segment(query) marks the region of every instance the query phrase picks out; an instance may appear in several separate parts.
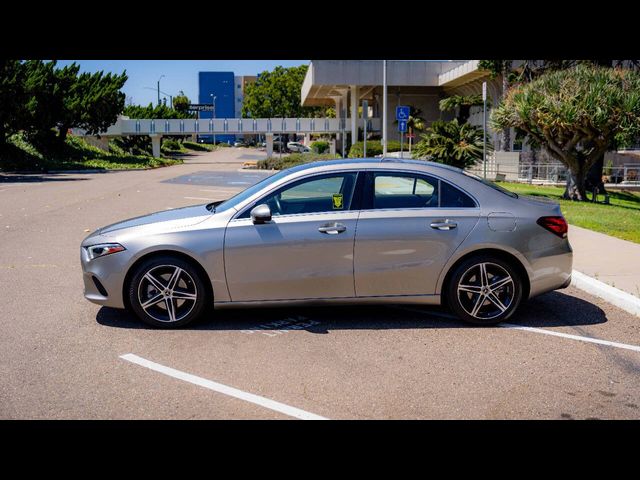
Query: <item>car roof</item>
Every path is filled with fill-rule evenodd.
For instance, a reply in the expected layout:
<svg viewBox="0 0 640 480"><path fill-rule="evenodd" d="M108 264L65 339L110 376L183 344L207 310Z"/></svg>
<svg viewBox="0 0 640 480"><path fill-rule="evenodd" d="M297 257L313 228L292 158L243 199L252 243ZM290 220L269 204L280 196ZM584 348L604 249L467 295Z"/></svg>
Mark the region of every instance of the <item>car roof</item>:
<svg viewBox="0 0 640 480"><path fill-rule="evenodd" d="M318 161L307 163L290 168L290 172L296 172L314 168L336 166L334 167L346 166L357 166L363 164L379 164L381 167L393 169L395 164L399 167L414 165L422 167L430 167L442 169L453 172L460 173L464 173L463 169L440 163L423 160L415 160L392 158L346 158L342 159Z"/></svg>

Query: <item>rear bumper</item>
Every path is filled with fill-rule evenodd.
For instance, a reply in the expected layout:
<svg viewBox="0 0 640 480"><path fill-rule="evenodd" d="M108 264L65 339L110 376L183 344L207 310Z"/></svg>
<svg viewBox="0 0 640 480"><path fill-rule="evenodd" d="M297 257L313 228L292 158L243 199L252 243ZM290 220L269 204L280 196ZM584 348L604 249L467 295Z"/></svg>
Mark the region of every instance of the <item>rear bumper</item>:
<svg viewBox="0 0 640 480"><path fill-rule="evenodd" d="M532 252L526 255L531 267L530 276L530 289L529 298L534 297L547 292L568 287L571 282L571 277L573 261L573 252L567 240L559 246Z"/></svg>

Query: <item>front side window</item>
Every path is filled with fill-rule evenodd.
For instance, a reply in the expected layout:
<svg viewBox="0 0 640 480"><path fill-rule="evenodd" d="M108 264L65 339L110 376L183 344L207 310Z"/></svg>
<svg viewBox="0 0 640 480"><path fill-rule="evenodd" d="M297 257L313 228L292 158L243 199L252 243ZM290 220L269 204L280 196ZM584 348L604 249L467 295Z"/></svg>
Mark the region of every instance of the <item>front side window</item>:
<svg viewBox="0 0 640 480"><path fill-rule="evenodd" d="M438 207L438 180L428 176L415 176L410 174L380 173L374 173L373 184L373 209L417 208Z"/></svg>
<svg viewBox="0 0 640 480"><path fill-rule="evenodd" d="M357 174L351 171L350 173L346 173L315 176L309 179L304 179L286 186L257 201L254 205L267 204L270 208L273 216L342 211L350 210ZM251 208L250 208L237 218L249 218Z"/></svg>

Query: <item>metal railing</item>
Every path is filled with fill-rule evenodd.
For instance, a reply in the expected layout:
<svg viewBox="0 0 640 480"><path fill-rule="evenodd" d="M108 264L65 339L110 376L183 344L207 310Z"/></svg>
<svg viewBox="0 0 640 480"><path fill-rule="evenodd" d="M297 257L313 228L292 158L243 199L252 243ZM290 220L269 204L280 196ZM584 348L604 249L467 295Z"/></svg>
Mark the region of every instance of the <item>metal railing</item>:
<svg viewBox="0 0 640 480"><path fill-rule="evenodd" d="M525 183L561 184L566 182L568 168L559 163L511 164L502 164L498 162L488 161L486 167L487 178L491 180L510 181ZM640 185L640 163L633 163L616 166L604 166L603 171L603 182L607 184ZM466 170L480 176L484 176L484 166L481 162Z"/></svg>

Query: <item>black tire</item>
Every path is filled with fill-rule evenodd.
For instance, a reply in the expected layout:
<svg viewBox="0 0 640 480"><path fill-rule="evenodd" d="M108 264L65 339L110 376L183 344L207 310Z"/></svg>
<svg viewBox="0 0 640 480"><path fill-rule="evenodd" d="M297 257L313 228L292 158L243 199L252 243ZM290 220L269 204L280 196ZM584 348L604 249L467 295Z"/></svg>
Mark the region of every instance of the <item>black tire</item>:
<svg viewBox="0 0 640 480"><path fill-rule="evenodd" d="M523 283L517 270L508 262L498 257L490 255L477 255L466 260L457 266L450 277L446 290L446 303L455 314L464 321L478 325L494 325L504 321L511 317L521 303L523 288ZM486 280L481 280L483 275ZM484 274L482 268L484 264Z"/></svg>
<svg viewBox="0 0 640 480"><path fill-rule="evenodd" d="M200 317L209 301L207 290L199 272L192 264L180 258L166 255L151 258L138 266L132 276L128 289L128 297L131 310L144 322L152 327L168 329L183 327ZM172 287L171 281L176 282ZM177 279L173 278L177 273ZM142 305L149 303L146 307Z"/></svg>

